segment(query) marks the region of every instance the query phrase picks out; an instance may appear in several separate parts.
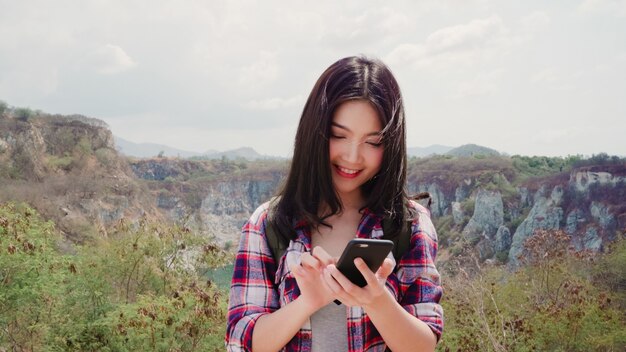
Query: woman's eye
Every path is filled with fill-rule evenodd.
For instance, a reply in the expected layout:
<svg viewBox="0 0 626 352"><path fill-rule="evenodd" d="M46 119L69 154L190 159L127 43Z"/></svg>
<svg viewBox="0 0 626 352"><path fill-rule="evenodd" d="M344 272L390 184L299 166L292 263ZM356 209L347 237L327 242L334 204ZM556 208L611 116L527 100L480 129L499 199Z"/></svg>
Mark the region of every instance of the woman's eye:
<svg viewBox="0 0 626 352"><path fill-rule="evenodd" d="M367 143L367 144L375 147L379 147L383 145L382 139L380 138L372 138L374 139L369 139L364 142Z"/></svg>
<svg viewBox="0 0 626 352"><path fill-rule="evenodd" d="M346 137L341 135L333 134L331 134L331 138L338 139L345 139Z"/></svg>

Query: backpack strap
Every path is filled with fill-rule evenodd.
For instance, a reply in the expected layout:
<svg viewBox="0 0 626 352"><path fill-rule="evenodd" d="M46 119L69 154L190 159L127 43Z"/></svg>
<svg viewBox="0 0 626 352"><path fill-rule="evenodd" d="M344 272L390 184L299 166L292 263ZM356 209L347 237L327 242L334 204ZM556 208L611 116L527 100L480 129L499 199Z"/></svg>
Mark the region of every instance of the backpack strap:
<svg viewBox="0 0 626 352"><path fill-rule="evenodd" d="M398 234L395 237L392 230L393 226L391 219L386 218L382 220L383 239L391 240L394 244L393 251L394 260L395 259L397 264L410 247L410 241L412 234L412 219L404 223ZM421 192L411 198L415 200L424 200L428 203L426 206L429 210L432 203L432 198L428 192Z"/></svg>
<svg viewBox="0 0 626 352"><path fill-rule="evenodd" d="M387 240L391 240L394 244L392 251L397 264L403 256L408 250L410 246L410 241L412 233L412 222L405 223L396 236L393 236L392 230L393 226L391 219L385 218L382 222L383 235L382 238Z"/></svg>
<svg viewBox="0 0 626 352"><path fill-rule="evenodd" d="M289 243L285 243L284 239L279 235L269 219L269 214L267 221L266 219L265 233L267 240L269 246L277 266L278 266L278 262L283 255L287 248L288 244Z"/></svg>

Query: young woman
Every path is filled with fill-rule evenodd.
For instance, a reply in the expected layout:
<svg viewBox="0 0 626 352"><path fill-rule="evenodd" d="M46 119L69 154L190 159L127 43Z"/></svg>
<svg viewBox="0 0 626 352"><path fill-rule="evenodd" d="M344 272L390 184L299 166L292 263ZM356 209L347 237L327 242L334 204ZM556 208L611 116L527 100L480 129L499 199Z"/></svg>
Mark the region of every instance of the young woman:
<svg viewBox="0 0 626 352"><path fill-rule="evenodd" d="M229 351L384 351L387 347L394 351L433 351L443 329L443 311L438 303L442 293L438 271L434 265L437 248L437 237L427 210L408 198L405 191L406 169L406 144L404 109L398 84L390 71L382 62L361 57L348 57L335 62L318 79L305 105L296 135L293 159L285 185L274 200L259 207L244 226L231 284L226 341ZM383 234L383 218L390 222L394 233L408 223L411 229L410 247L396 264L391 254L374 274L359 258L354 262L369 283L362 288L352 284L334 265L349 240L356 238L380 238ZM281 258L274 258L265 231L270 225L289 244Z"/></svg>

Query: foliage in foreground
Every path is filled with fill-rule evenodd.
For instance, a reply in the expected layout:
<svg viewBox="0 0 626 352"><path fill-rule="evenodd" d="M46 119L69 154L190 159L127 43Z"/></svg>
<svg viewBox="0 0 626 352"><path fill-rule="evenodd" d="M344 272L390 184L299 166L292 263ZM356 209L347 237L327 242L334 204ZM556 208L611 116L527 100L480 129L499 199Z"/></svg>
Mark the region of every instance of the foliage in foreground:
<svg viewBox="0 0 626 352"><path fill-rule="evenodd" d="M622 351L626 343L626 318L623 313L626 309L626 239L618 240L607 254L572 253L568 247L569 237L561 231L539 231L526 241L523 258L524 266L513 272L502 266L495 266L482 268L465 264L456 275L446 277L444 289L445 332L437 350L442 351Z"/></svg>
<svg viewBox="0 0 626 352"><path fill-rule="evenodd" d="M0 350L23 351L208 351L223 350L226 297L213 283L199 279L207 275L201 271L223 264L228 259L217 247L203 242L185 229L141 222L138 226L121 223L108 239L96 246L76 249L76 253L64 254L59 249L61 237L52 223L42 221L32 209L24 205L0 204ZM500 266L479 267L468 262L455 266L455 273L444 273L445 332L438 351L620 351L626 342L626 239L618 240L606 255L569 254L567 235L557 231L541 231L527 241L523 260L526 265L513 273Z"/></svg>
<svg viewBox="0 0 626 352"><path fill-rule="evenodd" d="M222 265L226 260L225 254L214 245L205 243L184 228L142 222L134 226L122 222L110 237L94 247L76 249L76 253L64 254L60 251L61 237L51 222L45 222L29 206L0 203L0 350L23 351L132 351L140 350L167 351L222 350L223 344L226 299L223 292L210 282L201 279L205 274L200 271Z"/></svg>

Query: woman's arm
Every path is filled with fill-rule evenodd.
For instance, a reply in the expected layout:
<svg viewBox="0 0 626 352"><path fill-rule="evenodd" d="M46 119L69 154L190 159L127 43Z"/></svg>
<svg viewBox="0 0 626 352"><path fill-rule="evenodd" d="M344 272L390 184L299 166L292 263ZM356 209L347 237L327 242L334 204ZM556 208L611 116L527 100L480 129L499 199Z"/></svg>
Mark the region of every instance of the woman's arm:
<svg viewBox="0 0 626 352"><path fill-rule="evenodd" d="M396 302L393 296L387 292L378 299L373 301L369 306L363 307L366 313L376 327L385 342L392 351L434 351L437 343L437 337L428 325L409 313Z"/></svg>
<svg viewBox="0 0 626 352"><path fill-rule="evenodd" d="M265 212L260 208L244 226L238 252L235 261L234 270L231 286L227 322L226 343L229 351L276 351L284 347L298 332L310 315L334 299L321 283L321 262L307 253L301 255L302 265L295 265L290 268L300 291L300 296L283 307L279 307L280 295L274 284L276 266L263 231L264 227Z"/></svg>
<svg viewBox="0 0 626 352"><path fill-rule="evenodd" d="M311 315L334 299L332 292L325 287L322 282L322 268L331 262L322 260L304 252L301 256L301 265L292 265L290 269L296 279L300 292L300 296L285 306L270 314L264 315L258 319L253 335L252 346L254 351L277 351L289 342ZM324 252L326 260L333 260ZM314 252L324 251L320 248L315 248Z"/></svg>
<svg viewBox="0 0 626 352"><path fill-rule="evenodd" d="M355 263L369 284L362 289L353 284L332 265L327 266L325 277L325 283L345 305L363 307L369 318L387 345L394 351L423 351L433 351L443 328L443 312L439 303L442 293L439 274L434 264L437 250L437 235L426 209L416 206L419 216L413 221L410 251L403 256L393 277L387 280L394 268L393 262L388 258L375 274L358 258Z"/></svg>
<svg viewBox="0 0 626 352"><path fill-rule="evenodd" d="M375 275L361 259L357 258L354 263L367 281L367 286L361 288L351 282L333 265L329 265L326 271L326 278L325 283L338 297L343 303L349 306L361 306L364 310L390 349L394 351L434 351L437 341L437 337L428 325L404 309L387 289L384 284L387 277L393 269L393 262L387 258Z"/></svg>

